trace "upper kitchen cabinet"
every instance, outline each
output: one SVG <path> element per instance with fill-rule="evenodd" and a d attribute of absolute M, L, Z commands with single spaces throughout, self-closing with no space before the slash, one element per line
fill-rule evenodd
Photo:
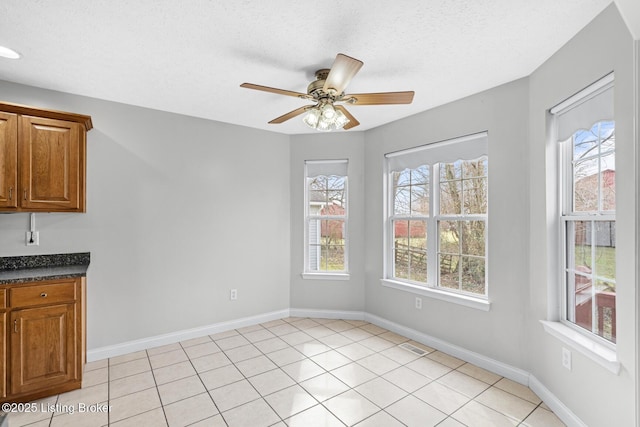
<path fill-rule="evenodd" d="M 85 212 L 86 144 L 86 132 L 93 128 L 90 116 L 0 102 L 0 212 Z"/>

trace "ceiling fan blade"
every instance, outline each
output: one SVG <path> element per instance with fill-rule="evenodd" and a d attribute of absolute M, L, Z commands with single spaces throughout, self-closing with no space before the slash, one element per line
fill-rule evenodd
<path fill-rule="evenodd" d="M 341 105 L 334 105 L 334 108 L 342 112 L 349 120 L 349 122 L 342 128 L 346 130 L 347 130 L 354 127 L 359 125 L 360 124 L 358 120 L 345 108 Z"/>
<path fill-rule="evenodd" d="M 323 88 L 324 91 L 334 90 L 337 95 L 341 94 L 352 79 L 357 73 L 363 65 L 362 61 L 350 57 L 343 54 L 338 54 L 325 81 Z"/>
<path fill-rule="evenodd" d="M 307 110 L 313 107 L 313 105 L 307 105 L 294 110 L 287 113 L 268 122 L 270 124 L 279 124 L 284 122 L 303 113 Z"/>
<path fill-rule="evenodd" d="M 341 101 L 347 102 L 353 105 L 374 105 L 397 104 L 409 104 L 412 102 L 414 95 L 414 91 L 406 91 L 402 92 L 371 93 L 359 94 L 349 94 L 342 98 Z"/>
<path fill-rule="evenodd" d="M 244 83 L 239 86 L 242 87 L 257 90 L 289 96 L 301 98 L 307 98 L 308 96 L 307 94 L 298 92 L 269 87 L 248 83 Z"/>

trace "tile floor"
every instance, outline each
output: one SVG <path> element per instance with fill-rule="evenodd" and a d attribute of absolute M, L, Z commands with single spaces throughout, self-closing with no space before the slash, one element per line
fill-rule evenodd
<path fill-rule="evenodd" d="M 564 425 L 529 388 L 418 343 L 411 343 L 429 352 L 420 357 L 398 346 L 408 339 L 369 323 L 359 321 L 299 318 L 288 318 L 86 364 L 82 389 L 37 401 L 35 412 L 9 414 L 9 427 L 28 425 L 33 427 L 56 426 L 134 426 L 139 427 L 172 426 L 286 427 L 342 426 L 375 427 L 414 426 L 424 427 L 497 426 L 555 427 Z M 112 408 L 105 412 L 105 404 Z"/>

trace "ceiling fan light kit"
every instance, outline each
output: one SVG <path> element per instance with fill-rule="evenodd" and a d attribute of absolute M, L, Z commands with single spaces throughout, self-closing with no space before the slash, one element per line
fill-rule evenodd
<path fill-rule="evenodd" d="M 344 89 L 362 66 L 363 62 L 343 54 L 338 54 L 331 68 L 318 70 L 316 74 L 316 80 L 308 84 L 307 94 L 248 83 L 242 83 L 241 87 L 269 92 L 287 96 L 292 96 L 315 102 L 316 104 L 301 107 L 270 121 L 269 124 L 279 124 L 306 112 L 303 121 L 308 127 L 321 131 L 328 131 L 340 129 L 349 129 L 361 124 L 346 109 L 342 104 L 363 105 L 411 104 L 414 95 L 414 91 L 378 93 L 345 94 Z"/>

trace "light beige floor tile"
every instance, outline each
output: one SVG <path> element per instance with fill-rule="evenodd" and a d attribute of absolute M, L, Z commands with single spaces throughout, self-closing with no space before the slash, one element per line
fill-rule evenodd
<path fill-rule="evenodd" d="M 94 412 L 84 409 L 81 412 L 76 404 L 75 407 L 75 412 L 71 413 L 70 411 L 60 415 L 57 414 L 53 416 L 50 425 L 52 427 L 76 427 L 99 426 L 103 426 L 108 424 L 108 412 L 96 411 Z"/>
<path fill-rule="evenodd" d="M 292 325 L 286 323 L 284 324 L 278 325 L 271 327 L 267 328 L 269 331 L 275 335 L 280 336 L 289 334 L 295 332 L 300 331 Z"/>
<path fill-rule="evenodd" d="M 301 331 L 297 331 L 290 334 L 280 336 L 281 339 L 291 346 L 295 346 L 295 345 L 314 340 L 314 338 L 305 333 Z"/>
<path fill-rule="evenodd" d="M 478 427 L 508 427 L 517 426 L 519 422 L 481 404 L 472 400 L 450 416 L 467 426 Z"/>
<path fill-rule="evenodd" d="M 313 320 L 318 323 L 322 325 L 323 325 L 330 322 L 334 321 L 336 319 L 322 318 L 311 318 L 311 320 Z"/>
<path fill-rule="evenodd" d="M 288 418 L 317 404 L 317 401 L 299 385 L 294 385 L 292 386 L 264 397 L 264 398 L 280 417 L 284 419 Z"/>
<path fill-rule="evenodd" d="M 411 351 L 405 349 L 398 346 L 394 346 L 380 352 L 384 356 L 402 365 L 409 363 L 421 357 Z"/>
<path fill-rule="evenodd" d="M 327 352 L 319 354 L 310 358 L 312 360 L 320 366 L 326 370 L 332 370 L 345 365 L 352 363 L 350 359 L 334 350 L 332 350 Z"/>
<path fill-rule="evenodd" d="M 297 320 L 289 323 L 293 326 L 294 326 L 299 329 L 302 330 L 313 328 L 319 326 L 320 324 L 315 321 L 311 319 L 306 318 L 304 319 Z"/>
<path fill-rule="evenodd" d="M 549 411 L 552 411 L 551 408 L 550 408 L 545 404 L 547 403 L 542 402 L 540 405 L 540 407 Z"/>
<path fill-rule="evenodd" d="M 107 401 L 109 398 L 109 383 L 104 383 L 89 387 L 86 387 L 58 395 L 57 403 L 61 405 L 69 405 L 73 406 L 75 403 L 80 402 L 87 404 L 93 404 Z"/>
<path fill-rule="evenodd" d="M 431 379 L 436 379 L 446 374 L 451 371 L 451 368 L 429 359 L 422 357 L 412 362 L 407 363 L 405 366 Z"/>
<path fill-rule="evenodd" d="M 438 423 L 437 427 L 468 427 L 453 418 L 449 417 L 439 424 Z"/>
<path fill-rule="evenodd" d="M 529 415 L 534 410 L 537 405 L 495 387 L 491 387 L 475 398 L 476 401 L 485 405 L 503 414 L 521 421 Z"/>
<path fill-rule="evenodd" d="M 403 336 L 390 331 L 383 333 L 379 335 L 379 337 L 387 340 L 397 345 L 409 341 L 409 339 Z"/>
<path fill-rule="evenodd" d="M 110 426 L 117 427 L 139 427 L 143 426 L 166 427 L 167 425 L 163 408 L 158 408 L 153 410 L 110 424 Z M 99 424 L 88 424 L 86 426 L 96 426 Z"/>
<path fill-rule="evenodd" d="M 232 364 L 232 363 L 228 358 L 223 352 L 220 352 L 189 360 L 197 372 L 201 373 L 207 371 L 214 369 Z"/>
<path fill-rule="evenodd" d="M 260 325 L 252 325 L 248 326 L 236 329 L 237 332 L 243 335 L 245 335 L 248 333 L 262 330 L 266 330 Z"/>
<path fill-rule="evenodd" d="M 324 326 L 329 328 L 336 332 L 342 332 L 350 329 L 354 329 L 356 327 L 355 326 L 343 320 L 336 320 L 325 324 Z"/>
<path fill-rule="evenodd" d="M 275 337 L 264 340 L 259 341 L 254 344 L 259 350 L 265 354 L 269 354 L 269 353 L 289 347 L 286 343 L 279 338 Z"/>
<path fill-rule="evenodd" d="M 84 373 L 82 380 L 82 387 L 88 387 L 102 383 L 109 382 L 109 368 L 99 368 Z"/>
<path fill-rule="evenodd" d="M 374 336 L 374 335 L 360 328 L 352 328 L 354 329 L 350 329 L 340 332 L 341 334 L 342 335 L 355 342 L 370 338 Z"/>
<path fill-rule="evenodd" d="M 256 343 L 257 342 L 266 340 L 275 337 L 275 335 L 266 329 L 262 328 L 258 330 L 246 333 L 244 335 L 245 338 L 252 343 Z"/>
<path fill-rule="evenodd" d="M 344 427 L 344 424 L 339 420 L 325 408 L 321 405 L 317 405 L 285 420 L 289 427 Z"/>
<path fill-rule="evenodd" d="M 109 359 L 102 359 L 95 361 L 86 363 L 83 368 L 83 372 L 87 372 L 98 369 L 104 368 L 108 368 Z"/>
<path fill-rule="evenodd" d="M 237 363 L 241 361 L 245 360 L 262 355 L 262 353 L 252 344 L 242 346 L 223 351 L 226 355 L 233 363 Z"/>
<path fill-rule="evenodd" d="M 273 410 L 263 399 L 258 399 L 229 410 L 223 413 L 223 416 L 229 427 L 266 427 L 278 422 L 279 418 Z"/>
<path fill-rule="evenodd" d="M 359 360 L 357 363 L 363 366 L 378 375 L 382 375 L 401 366 L 399 364 L 380 354 L 374 354 Z"/>
<path fill-rule="evenodd" d="M 348 386 L 329 373 L 325 373 L 302 382 L 300 384 L 303 388 L 317 400 L 320 402 L 324 401 L 348 390 L 350 386 Z"/>
<path fill-rule="evenodd" d="M 139 374 L 133 375 L 110 381 L 109 384 L 109 398 L 113 399 L 144 390 L 157 387 L 153 375 L 151 371 L 146 371 Z"/>
<path fill-rule="evenodd" d="M 222 416 L 222 415 L 219 414 L 214 416 L 195 423 L 190 425 L 189 427 L 227 427 L 227 425 Z"/>
<path fill-rule="evenodd" d="M 295 345 L 294 348 L 306 356 L 311 357 L 324 352 L 332 350 L 330 349 L 332 348 L 316 340 L 311 341 Z"/>
<path fill-rule="evenodd" d="M 109 401 L 109 405 L 111 406 L 111 411 L 109 417 L 111 423 L 161 407 L 161 403 L 159 397 L 157 389 L 153 388 L 142 391 L 126 395 Z"/>
<path fill-rule="evenodd" d="M 236 366 L 243 374 L 246 378 L 250 377 L 278 368 L 275 364 L 265 356 L 263 355 L 257 357 L 245 360 L 237 363 Z"/>
<path fill-rule="evenodd" d="M 109 367 L 109 380 L 111 381 L 133 375 L 152 370 L 148 358 L 143 359 L 139 359 Z"/>
<path fill-rule="evenodd" d="M 343 319 L 347 322 L 351 324 L 356 327 L 359 327 L 364 326 L 369 324 L 370 323 L 363 320 Z"/>
<path fill-rule="evenodd" d="M 314 328 L 305 329 L 305 333 L 315 338 L 315 339 L 319 339 L 327 336 L 335 334 L 336 333 L 332 330 L 326 327 L 321 325 L 322 326 L 312 327 Z"/>
<path fill-rule="evenodd" d="M 214 339 L 215 343 L 224 351 L 243 346 L 249 344 L 249 341 L 242 335 L 238 334 L 231 336 L 220 339 Z"/>
<path fill-rule="evenodd" d="M 446 414 L 451 414 L 467 403 L 470 399 L 470 398 L 439 383 L 434 381 L 414 393 L 415 396 Z"/>
<path fill-rule="evenodd" d="M 147 350 L 148 355 L 151 356 L 157 355 L 159 354 L 168 352 L 182 349 L 182 346 L 178 343 L 171 343 L 173 344 L 169 344 L 153 348 Z"/>
<path fill-rule="evenodd" d="M 334 333 L 330 335 L 318 338 L 317 339 L 321 342 L 330 347 L 334 349 L 353 343 L 354 341 L 339 333 Z"/>
<path fill-rule="evenodd" d="M 381 408 L 384 408 L 401 399 L 407 395 L 407 392 L 392 384 L 388 381 L 380 377 L 379 377 L 355 387 L 355 390 L 362 395 Z"/>
<path fill-rule="evenodd" d="M 540 406 L 534 410 L 532 414 L 527 417 L 521 425 L 524 427 L 564 427 L 565 425 L 554 413 L 550 411 L 545 409 Z"/>
<path fill-rule="evenodd" d="M 405 427 L 402 423 L 384 411 L 381 411 L 356 424 L 356 427 Z"/>
<path fill-rule="evenodd" d="M 171 382 L 180 379 L 188 377 L 196 374 L 196 372 L 192 365 L 193 364 L 189 361 L 182 362 L 157 369 L 152 370 L 156 383 L 159 385 Z"/>
<path fill-rule="evenodd" d="M 295 362 L 305 359 L 304 355 L 291 347 L 288 347 L 283 349 L 272 352 L 267 354 L 267 357 L 277 365 L 280 366 L 284 366 L 289 364 Z"/>
<path fill-rule="evenodd" d="M 207 390 L 215 389 L 244 379 L 244 377 L 240 371 L 233 365 L 228 365 L 223 367 L 207 371 L 199 374 L 199 375 Z"/>
<path fill-rule="evenodd" d="M 384 350 L 395 346 L 395 344 L 378 336 L 375 336 L 359 341 L 359 343 L 377 352 L 383 351 Z"/>
<path fill-rule="evenodd" d="M 219 410 L 224 412 L 230 409 L 244 404 L 259 398 L 260 396 L 250 383 L 246 380 L 243 380 L 221 387 L 214 389 L 209 392 Z"/>
<path fill-rule="evenodd" d="M 264 328 L 268 328 L 280 325 L 282 325 L 288 323 L 281 319 L 278 319 L 267 322 L 259 324 Z"/>
<path fill-rule="evenodd" d="M 425 356 L 426 357 L 437 362 L 449 367 L 455 370 L 466 363 L 464 361 L 439 351 L 435 351 L 430 353 Z"/>
<path fill-rule="evenodd" d="M 263 396 L 270 394 L 288 387 L 294 385 L 295 383 L 282 369 L 275 369 L 270 371 L 248 378 L 249 381 L 259 393 Z"/>
<path fill-rule="evenodd" d="M 187 348 L 195 345 L 204 344 L 213 341 L 210 337 L 205 335 L 205 336 L 194 338 L 187 340 L 179 342 L 181 346 L 186 349 Z"/>
<path fill-rule="evenodd" d="M 452 371 L 438 379 L 437 382 L 442 384 L 468 397 L 473 398 L 477 396 L 490 387 L 488 384 L 457 371 Z"/>
<path fill-rule="evenodd" d="M 537 405 L 537 404 L 541 403 L 541 399 L 532 391 L 528 387 L 521 384 L 515 382 L 506 378 L 503 378 L 493 385 L 494 386 L 508 392 Z"/>
<path fill-rule="evenodd" d="M 209 335 L 210 338 L 215 341 L 220 340 L 227 338 L 233 337 L 234 336 L 238 336 L 239 334 L 237 331 L 232 329 L 233 330 L 230 330 L 214 334 Z"/>
<path fill-rule="evenodd" d="M 55 409 L 50 406 L 56 404 L 58 396 L 57 395 L 46 398 L 37 400 L 33 402 L 30 402 L 30 407 L 28 411 L 26 410 L 21 412 L 13 411 L 5 411 L 9 413 L 7 418 L 9 427 L 15 427 L 27 425 L 34 423 L 46 421 L 47 426 L 54 413 Z"/>
<path fill-rule="evenodd" d="M 355 424 L 369 417 L 380 410 L 380 408 L 353 390 L 349 390 L 349 391 L 334 397 L 325 402 L 324 405 L 326 407 L 343 422 L 350 426 Z"/>
<path fill-rule="evenodd" d="M 426 385 L 432 381 L 431 379 L 424 376 L 411 369 L 404 366 L 402 366 L 385 374 L 382 377 L 406 391 L 411 393 Z"/>
<path fill-rule="evenodd" d="M 192 424 L 210 418 L 219 413 L 210 397 L 206 392 L 171 404 L 164 407 L 166 418 L 170 427 L 180 427 Z"/>
<path fill-rule="evenodd" d="M 360 328 L 374 335 L 378 335 L 389 331 L 385 329 L 380 327 L 373 324 L 368 324 L 360 326 Z"/>
<path fill-rule="evenodd" d="M 311 360 L 307 359 L 284 366 L 281 369 L 285 372 L 295 381 L 301 382 L 326 372 L 324 369 Z"/>
<path fill-rule="evenodd" d="M 185 378 L 159 386 L 158 390 L 163 405 L 167 405 L 171 403 L 207 392 L 202 382 L 198 376 L 195 375 L 190 377 Z"/>
<path fill-rule="evenodd" d="M 376 377 L 375 374 L 355 362 L 351 363 L 331 371 L 332 374 L 347 385 L 353 388 Z"/>
<path fill-rule="evenodd" d="M 149 359 L 152 367 L 155 369 L 161 368 L 167 366 L 186 361 L 188 361 L 188 357 L 182 348 L 180 349 L 158 354 L 150 356 Z"/>
<path fill-rule="evenodd" d="M 384 410 L 409 427 L 428 427 L 435 426 L 446 418 L 447 415 L 413 396 L 410 395 L 386 408 Z"/>
<path fill-rule="evenodd" d="M 204 343 L 198 344 L 188 347 L 184 349 L 189 358 L 196 358 L 215 353 L 222 351 L 214 342 L 210 341 Z"/>
<path fill-rule="evenodd" d="M 494 384 L 502 378 L 502 377 L 470 363 L 467 363 L 457 368 L 457 370 L 479 380 L 489 384 Z"/>
<path fill-rule="evenodd" d="M 146 350 L 141 350 L 143 351 L 134 352 L 111 358 L 109 358 L 109 366 L 113 366 L 122 363 L 129 362 L 133 360 L 148 358 Z"/>
<path fill-rule="evenodd" d="M 350 359 L 354 361 L 358 360 L 371 355 L 375 353 L 374 351 L 369 348 L 362 345 L 356 342 L 355 342 L 339 348 L 336 351 L 346 356 Z"/>

